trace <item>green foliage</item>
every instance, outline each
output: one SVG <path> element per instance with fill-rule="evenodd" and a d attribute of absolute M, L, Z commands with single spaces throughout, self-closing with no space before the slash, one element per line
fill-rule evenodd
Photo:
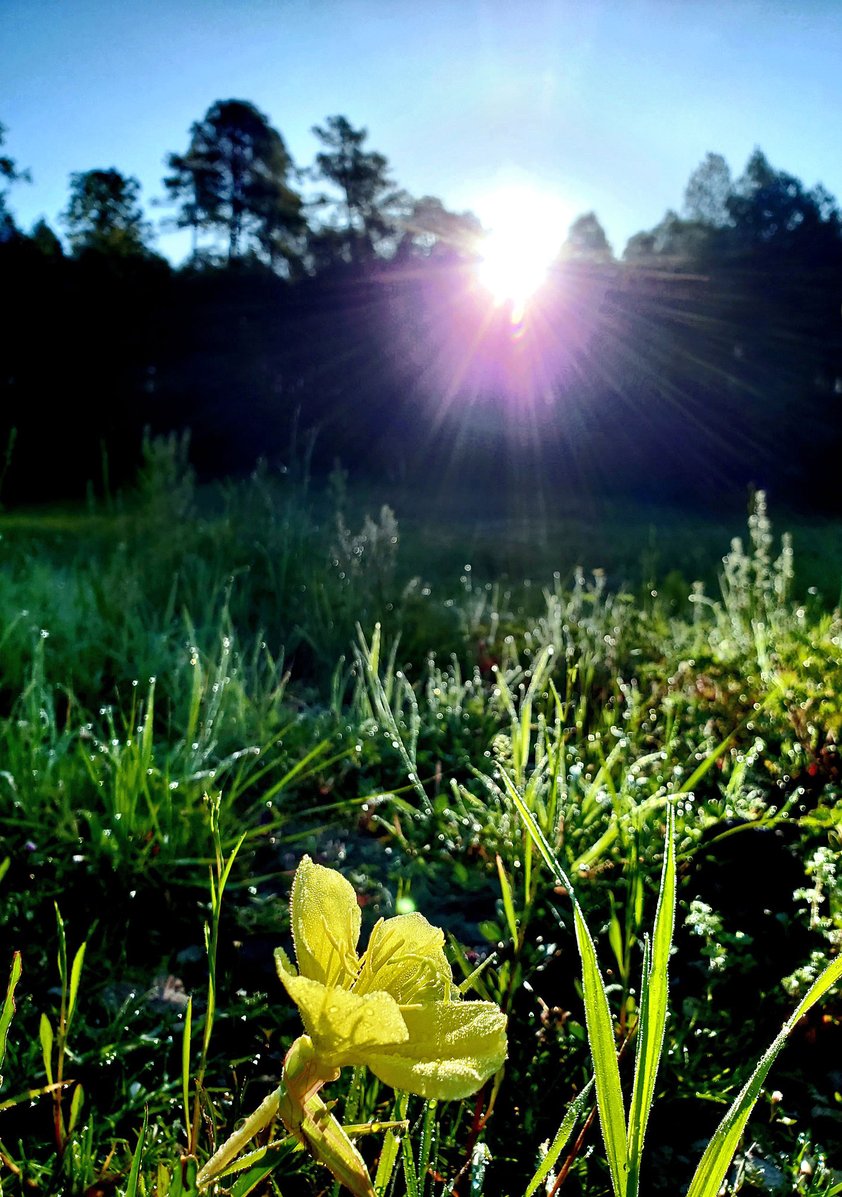
<path fill-rule="evenodd" d="M 196 486 L 179 440 L 148 441 L 140 491 L 85 515 L 2 516 L 6 570 L 0 576 L 0 885 L 4 939 L 25 969 L 2 1006 L 0 1041 L 8 1040 L 0 1105 L 0 1162 L 5 1192 L 84 1193 L 95 1185 L 170 1195 L 195 1192 L 197 1173 L 280 1080 L 284 1053 L 301 1029 L 271 970 L 272 949 L 289 940 L 287 893 L 303 854 L 346 873 L 367 922 L 417 909 L 444 931 L 465 996 L 500 1006 L 509 1017 L 509 1057 L 503 1072 L 467 1103 L 399 1097 L 363 1070 L 347 1068 L 329 1094 L 378 1190 L 438 1197 L 445 1192 L 678 1193 L 770 1187 L 824 1197 L 837 1186 L 842 1122 L 831 1065 L 841 1008 L 833 989 L 840 937 L 839 613 L 799 594 L 790 543 L 776 548 L 762 496 L 757 496 L 746 539 L 724 558 L 719 589 L 670 583 L 670 596 L 616 592 L 600 572 L 539 588 L 412 576 L 412 533 L 377 501 L 371 519 L 336 477 L 331 502 L 299 481 L 273 485 L 265 475 L 209 493 Z M 317 1192 L 324 1179 L 267 1119 L 242 1167 L 221 1182 L 238 1192 Z"/>
<path fill-rule="evenodd" d="M 394 236 L 397 217 L 408 215 L 409 197 L 397 187 L 389 175 L 388 161 L 382 154 L 363 148 L 369 132 L 364 128 L 355 129 L 343 115 L 329 116 L 323 126 L 314 126 L 313 132 L 324 147 L 316 156 L 315 177 L 329 182 L 339 193 L 340 199 L 333 201 L 335 210 L 327 224 L 328 230 L 339 234 L 341 244 L 352 262 L 364 261 L 374 255 L 390 235 Z M 312 239 L 317 258 L 323 250 L 318 229 Z M 325 206 L 332 201 L 324 195 L 319 202 Z"/>
<path fill-rule="evenodd" d="M 166 162 L 173 173 L 163 180 L 172 201 L 179 205 L 177 224 L 194 230 L 194 255 L 197 253 L 199 231 L 219 232 L 227 241 L 228 262 L 254 251 L 273 267 L 286 265 L 297 256 L 297 241 L 305 227 L 300 196 L 287 183 L 294 166 L 281 135 L 252 103 L 241 100 L 217 101 L 190 129 L 190 143 L 185 155 L 170 154 Z"/>
<path fill-rule="evenodd" d="M 114 168 L 74 173 L 71 177 L 70 199 L 63 217 L 75 254 L 90 251 L 119 258 L 136 255 L 144 255 L 148 249 L 150 227 L 144 219 L 139 201 L 140 185 L 136 179 L 124 176 Z"/>

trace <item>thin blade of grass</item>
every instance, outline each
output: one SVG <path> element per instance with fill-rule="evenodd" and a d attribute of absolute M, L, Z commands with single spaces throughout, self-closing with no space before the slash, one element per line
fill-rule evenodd
<path fill-rule="evenodd" d="M 518 928 L 511 886 L 501 858 L 497 853 L 496 862 L 500 882 L 504 912 L 513 943 L 517 945 L 518 935 Z"/>
<path fill-rule="evenodd" d="M 68 1120 L 68 1134 L 72 1133 L 78 1123 L 85 1096 L 84 1089 L 81 1084 L 77 1084 L 72 1094 L 70 1112 Z"/>
<path fill-rule="evenodd" d="M 15 951 L 13 956 L 9 979 L 3 1004 L 2 1010 L 0 1010 L 0 1068 L 2 1068 L 4 1058 L 9 1027 L 16 1008 L 14 998 L 15 990 L 22 974 L 22 957 L 20 951 Z M 0 1071 L 0 1086 L 4 1077 Z"/>
<path fill-rule="evenodd" d="M 66 1036 L 75 1010 L 82 969 L 87 945 L 83 942 L 74 957 L 71 968 L 65 1030 Z"/>
<path fill-rule="evenodd" d="M 574 916 L 577 944 L 582 962 L 583 991 L 588 1038 L 593 1063 L 601 1128 L 616 1197 L 626 1197 L 628 1174 L 628 1149 L 626 1133 L 626 1119 L 618 1063 L 614 1027 L 604 982 L 599 969 L 592 937 L 577 902 L 574 906 Z"/>
<path fill-rule="evenodd" d="M 687 1192 L 687 1197 L 717 1197 L 728 1169 L 739 1144 L 746 1123 L 757 1100 L 768 1072 L 795 1025 L 842 977 L 842 956 L 829 964 L 813 984 L 804 998 L 764 1054 L 717 1129 L 703 1155 Z"/>
<path fill-rule="evenodd" d="M 42 1012 L 39 1024 L 39 1036 L 45 1073 L 49 1085 L 53 1085 L 54 1081 L 52 1070 L 52 1053 L 54 1041 L 54 1033 L 48 1016 Z"/>
<path fill-rule="evenodd" d="M 191 1142 L 191 1118 L 189 1089 L 190 1081 L 190 1059 L 192 1028 L 192 994 L 188 999 L 185 1012 L 182 1045 L 182 1095 L 185 1124 L 188 1146 L 188 1150 L 192 1150 L 194 1146 Z"/>
<path fill-rule="evenodd" d="M 676 881 L 673 807 L 668 807 L 663 866 L 650 956 L 647 945 L 641 989 L 641 1004 L 638 1031 L 636 1065 L 628 1129 L 629 1161 L 628 1197 L 636 1197 L 638 1191 L 640 1166 L 645 1133 L 653 1100 L 656 1080 L 665 1034 L 668 1000 L 668 968 L 673 936 L 676 899 Z"/>
<path fill-rule="evenodd" d="M 401 1122 L 403 1126 L 403 1135 L 398 1135 L 391 1128 L 387 1131 L 383 1144 L 374 1183 L 375 1190 L 379 1194 L 384 1194 L 391 1181 L 398 1155 L 401 1149 L 402 1138 L 406 1133 L 406 1125 L 403 1121 L 406 1117 L 408 1102 L 408 1095 L 404 1093 L 398 1096 L 393 1111 L 393 1117 Z"/>
<path fill-rule="evenodd" d="M 569 892 L 573 904 L 576 939 L 582 965 L 583 988 L 588 1036 L 593 1062 L 601 1127 L 616 1197 L 626 1197 L 628 1154 L 626 1119 L 619 1073 L 613 1022 L 604 983 L 598 965 L 593 940 L 577 900 L 571 882 L 509 776 L 503 770 L 502 777 L 505 787 L 537 849 L 555 878 Z"/>
<path fill-rule="evenodd" d="M 237 1166 L 243 1170 L 231 1187 L 230 1192 L 233 1197 L 246 1197 L 268 1176 L 275 1170 L 290 1150 L 290 1138 L 286 1137 L 276 1142 L 269 1144 L 241 1158 Z"/>
<path fill-rule="evenodd" d="M 418 1173 L 420 1196 L 424 1197 L 427 1176 L 435 1140 L 436 1124 L 435 1118 L 437 1106 L 437 1101 L 431 1100 L 426 1103 L 423 1120 L 421 1138 L 418 1154 Z"/>
<path fill-rule="evenodd" d="M 402 1137 L 401 1142 L 403 1168 L 407 1197 L 420 1197 L 417 1173 L 412 1151 L 412 1137 L 408 1134 Z"/>
<path fill-rule="evenodd" d="M 137 1197 L 140 1174 L 141 1159 L 147 1133 L 148 1119 L 148 1106 L 144 1111 L 144 1118 L 133 1157 L 124 1197 Z"/>
<path fill-rule="evenodd" d="M 594 1083 L 593 1077 L 569 1106 L 565 1113 L 560 1126 L 547 1152 L 524 1192 L 524 1197 L 531 1197 L 543 1183 L 557 1161 L 560 1154 L 566 1145 L 578 1120 L 590 1101 L 590 1096 Z"/>

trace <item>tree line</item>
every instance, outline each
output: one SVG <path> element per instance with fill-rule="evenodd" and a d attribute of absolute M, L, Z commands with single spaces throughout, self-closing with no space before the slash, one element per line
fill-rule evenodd
<path fill-rule="evenodd" d="M 167 154 L 163 202 L 170 210 L 161 227 L 190 230 L 191 240 L 190 266 L 217 266 L 250 259 L 267 265 L 282 276 L 294 278 L 336 263 L 360 263 L 414 246 L 424 248 L 441 239 L 463 249 L 475 245 L 482 228 L 472 213 L 452 213 L 436 197 L 413 198 L 393 181 L 387 157 L 367 147 L 368 132 L 338 114 L 312 129 L 322 146 L 312 166 L 302 170 L 295 166 L 281 134 L 252 103 L 237 99 L 216 102 L 191 127 L 186 151 Z M 73 253 L 98 252 L 114 255 L 151 255 L 155 230 L 141 207 L 139 181 L 110 166 L 71 174 L 69 202 L 60 219 Z M 9 185 L 29 179 L 9 158 L 0 159 L 0 175 L 7 183 L 0 195 L 0 217 L 3 239 L 20 236 L 6 202 Z M 42 221 L 31 235 L 54 251 L 61 242 Z M 320 188 L 307 200 L 300 191 L 305 182 Z"/>
<path fill-rule="evenodd" d="M 136 468 L 143 431 L 191 430 L 193 461 L 204 477 L 250 470 L 259 459 L 284 467 L 309 442 L 315 468 L 329 469 L 337 457 L 355 471 L 427 482 L 457 477 L 501 494 L 500 470 L 521 490 L 524 476 L 560 490 L 606 490 L 707 503 L 757 484 L 792 502 L 840 506 L 833 479 L 842 442 L 842 220 L 834 197 L 773 166 L 758 148 L 736 178 L 721 155 L 710 153 L 689 178 L 680 207 L 632 237 L 617 259 L 596 214 L 584 213 L 561 235 L 557 265 L 523 328 L 476 293 L 473 261 L 481 250 L 482 227 L 473 214 L 452 212 L 435 196 L 412 198 L 396 183 L 386 157 L 369 148 L 367 131 L 336 115 L 314 129 L 321 148 L 307 171 L 295 167 L 281 135 L 254 104 L 219 100 L 190 129 L 185 150 L 166 156 L 167 226 L 189 231 L 192 253 L 178 270 L 154 252 L 154 228 L 142 206 L 139 183 L 112 167 L 73 174 L 62 225 L 70 251 L 43 221 L 26 234 L 15 225 L 10 198 L 29 178 L 11 158 L 0 156 L 0 270 L 13 304 L 0 354 L 0 501 L 51 499 L 122 485 Z"/>

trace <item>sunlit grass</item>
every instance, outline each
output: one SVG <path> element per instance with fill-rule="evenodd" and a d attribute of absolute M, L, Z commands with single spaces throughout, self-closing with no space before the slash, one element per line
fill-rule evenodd
<path fill-rule="evenodd" d="M 259 479 L 213 500 L 182 487 L 178 520 L 153 477 L 144 499 L 92 521 L 8 523 L 5 550 L 13 566 L 0 583 L 0 867 L 5 977 L 18 947 L 24 971 L 0 1017 L 9 1034 L 0 1102 L 0 1164 L 5 1191 L 82 1192 L 110 1177 L 129 1192 L 188 1193 L 199 1166 L 276 1085 L 285 1049 L 300 1030 L 271 969 L 271 951 L 288 940 L 287 899 L 293 871 L 304 853 L 347 873 L 367 921 L 414 908 L 445 930 L 457 981 L 509 1014 L 510 1054 L 504 1073 L 469 1104 L 399 1098 L 362 1071 L 334 1087 L 342 1122 L 394 1124 L 357 1142 L 372 1177 L 391 1177 L 392 1193 L 525 1192 L 533 1178 L 601 1197 L 612 1182 L 592 1098 L 588 1036 L 599 1022 L 602 1098 L 618 1176 L 624 1172 L 621 1127 L 644 1193 L 682 1193 L 730 1101 L 750 1079 L 750 1067 L 838 952 L 842 891 L 832 852 L 839 826 L 839 614 L 802 584 L 798 530 L 793 558 L 758 505 L 740 545 L 711 530 L 712 581 L 695 586 L 668 550 L 643 560 L 616 543 L 614 567 L 580 529 L 575 558 L 562 537 L 530 557 L 486 533 L 487 557 L 460 538 L 480 517 L 456 520 L 435 540 L 384 511 L 366 522 L 352 505 L 312 507 L 302 490 Z M 800 1050 L 783 1054 L 750 1128 L 754 1151 L 809 1197 L 831 1193 L 838 1126 L 825 1046 L 839 1016 L 838 999 L 826 994 L 823 1020 L 806 1011 Z M 326 1176 L 285 1146 L 250 1164 L 252 1178 L 271 1164 L 281 1190 L 320 1192 Z M 652 1099 L 667 958 L 671 1010 Z M 658 984 L 647 1037 L 641 1034 L 645 969 Z M 663 866 L 668 811 L 674 819 L 675 870 Z M 666 914 L 674 882 L 676 952 L 669 954 Z M 720 1141 L 739 1139 L 741 1106 Z M 644 1062 L 636 1088 L 630 1065 L 637 1050 Z M 604 546 L 623 534 L 619 511 Z M 493 580 L 505 556 L 510 580 Z M 67 1092 L 53 1090 L 60 1062 Z"/>

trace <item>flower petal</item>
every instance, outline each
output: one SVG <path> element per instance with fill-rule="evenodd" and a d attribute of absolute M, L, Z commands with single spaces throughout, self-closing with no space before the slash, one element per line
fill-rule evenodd
<path fill-rule="evenodd" d="M 367 950 L 362 958 L 359 975 L 353 991 L 363 994 L 381 990 L 391 994 L 401 1005 L 449 998 L 452 987 L 452 973 L 443 950 L 444 934 L 417 912 L 379 921 L 372 930 Z"/>
<path fill-rule="evenodd" d="M 371 1050 L 395 1047 L 408 1041 L 408 1031 L 399 1006 L 388 994 L 381 992 L 361 996 L 340 988 L 331 988 L 307 977 L 297 976 L 288 969 L 288 962 L 281 952 L 276 952 L 276 962 L 278 974 L 288 993 L 299 1009 L 306 1032 L 310 1036 L 317 1054 L 326 1066 L 338 1068 L 347 1065 L 365 1064 Z"/>
<path fill-rule="evenodd" d="M 400 1008 L 410 1037 L 407 1042 L 388 1049 L 373 1049 L 366 1054 L 366 1062 L 373 1073 L 388 1085 L 433 1099 L 457 1099 L 471 1095 L 501 1067 L 506 1055 L 506 1018 L 494 1003 L 477 1001 L 430 1003 Z"/>
<path fill-rule="evenodd" d="M 329 986 L 337 985 L 347 988 L 353 983 L 358 967 L 356 948 L 360 933 L 361 913 L 353 886 L 339 873 L 315 863 L 305 854 L 296 870 L 291 897 L 291 924 L 299 970 L 302 975 Z"/>

